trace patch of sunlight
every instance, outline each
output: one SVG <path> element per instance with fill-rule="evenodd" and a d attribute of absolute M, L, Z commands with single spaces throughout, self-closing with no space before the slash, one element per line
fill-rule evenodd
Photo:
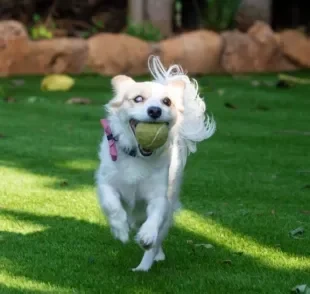
<path fill-rule="evenodd" d="M 0 274 L 0 288 L 7 289 L 9 293 L 11 291 L 13 292 L 14 290 L 19 293 L 27 292 L 40 293 L 72 293 L 72 290 L 71 290 L 57 286 L 57 287 L 50 284 L 45 283 L 32 280 L 22 276 L 16 276 L 11 274 L 7 272 L 1 271 Z"/>
<path fill-rule="evenodd" d="M 56 163 L 56 166 L 62 168 L 68 168 L 68 169 L 80 171 L 85 170 L 94 170 L 94 173 L 96 168 L 97 168 L 98 162 L 94 160 L 73 160 L 71 161 L 64 161 Z"/>
<path fill-rule="evenodd" d="M 46 229 L 46 226 L 36 224 L 30 221 L 26 221 L 13 218 L 15 217 L 5 216 L 6 217 L 1 216 L 0 219 L 1 227 L 1 231 L 11 233 L 25 234 L 28 234 L 43 231 Z M 1 232 L 0 233 L 0 241 L 1 239 Z"/>
<path fill-rule="evenodd" d="M 310 269 L 310 257 L 303 257 L 293 256 L 289 254 L 259 243 L 248 236 L 239 234 L 234 232 L 228 228 L 222 226 L 211 219 L 207 219 L 192 211 L 185 210 L 176 217 L 176 225 L 184 230 L 186 230 L 199 235 L 208 239 L 214 246 L 218 245 L 231 251 L 238 252 L 242 251 L 247 256 L 251 257 L 268 266 L 277 269 Z"/>
<path fill-rule="evenodd" d="M 1 196 L 5 196 L 10 197 L 16 193 L 16 190 L 27 190 L 30 192 L 34 192 L 40 188 L 44 188 L 44 185 L 52 184 L 54 179 L 51 177 L 45 175 L 35 174 L 28 171 L 24 169 L 15 167 L 6 167 L 2 166 L 0 170 L 0 177 L 1 179 L 0 184 Z"/>

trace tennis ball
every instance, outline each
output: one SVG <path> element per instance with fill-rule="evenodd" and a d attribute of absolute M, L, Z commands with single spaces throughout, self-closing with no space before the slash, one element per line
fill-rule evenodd
<path fill-rule="evenodd" d="M 136 138 L 138 142 L 142 148 L 147 150 L 151 150 L 151 151 L 160 147 L 165 144 L 167 140 L 169 131 L 168 126 L 164 123 L 138 123 L 135 130 Z"/>

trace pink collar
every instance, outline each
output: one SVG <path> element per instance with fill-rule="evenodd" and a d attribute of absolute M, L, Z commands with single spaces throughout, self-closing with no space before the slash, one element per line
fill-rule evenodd
<path fill-rule="evenodd" d="M 117 160 L 117 154 L 116 141 L 112 133 L 112 131 L 110 127 L 110 125 L 107 119 L 101 119 L 100 121 L 103 127 L 108 140 L 109 147 L 109 151 L 113 162 Z"/>

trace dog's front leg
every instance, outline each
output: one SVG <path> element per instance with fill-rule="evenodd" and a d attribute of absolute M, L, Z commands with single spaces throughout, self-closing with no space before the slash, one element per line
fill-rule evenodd
<path fill-rule="evenodd" d="M 140 263 L 133 271 L 148 271 L 151 267 L 157 255 L 161 249 L 161 239 L 159 243 L 158 240 L 159 230 L 163 223 L 166 218 L 167 209 L 169 204 L 167 198 L 164 196 L 159 196 L 149 200 L 147 207 L 147 218 L 141 227 L 136 237 L 137 242 L 146 250 L 142 259 Z"/>
<path fill-rule="evenodd" d="M 165 196 L 159 196 L 149 200 L 147 207 L 147 219 L 142 225 L 136 237 L 136 239 L 141 246 L 145 249 L 148 249 L 154 246 L 157 240 L 158 234 L 159 229 L 163 222 L 166 217 L 167 208 L 169 204 Z"/>
<path fill-rule="evenodd" d="M 120 196 L 114 187 L 108 184 L 102 184 L 98 186 L 98 191 L 101 208 L 107 217 L 113 234 L 116 239 L 118 239 L 124 243 L 128 242 L 129 236 L 129 228 L 127 220 L 127 214 L 122 205 L 120 200 Z"/>

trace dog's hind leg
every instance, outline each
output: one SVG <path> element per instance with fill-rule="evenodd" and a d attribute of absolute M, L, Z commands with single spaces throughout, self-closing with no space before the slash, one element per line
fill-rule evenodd
<path fill-rule="evenodd" d="M 165 259 L 165 254 L 162 248 L 163 247 L 159 247 L 159 249 L 154 259 L 156 261 L 164 261 Z"/>
<path fill-rule="evenodd" d="M 137 267 L 132 269 L 132 271 L 143 271 L 147 272 L 152 266 L 154 262 L 155 258 L 159 251 L 159 249 L 158 247 L 154 247 L 150 249 L 145 251 L 142 259 L 140 263 Z"/>
<path fill-rule="evenodd" d="M 127 218 L 127 214 L 122 205 L 119 194 L 116 192 L 115 188 L 109 185 L 105 184 L 98 185 L 98 194 L 101 207 L 104 213 L 107 217 L 110 224 L 111 230 L 115 238 L 120 240 L 121 242 L 126 243 L 129 238 L 129 228 Z"/>

